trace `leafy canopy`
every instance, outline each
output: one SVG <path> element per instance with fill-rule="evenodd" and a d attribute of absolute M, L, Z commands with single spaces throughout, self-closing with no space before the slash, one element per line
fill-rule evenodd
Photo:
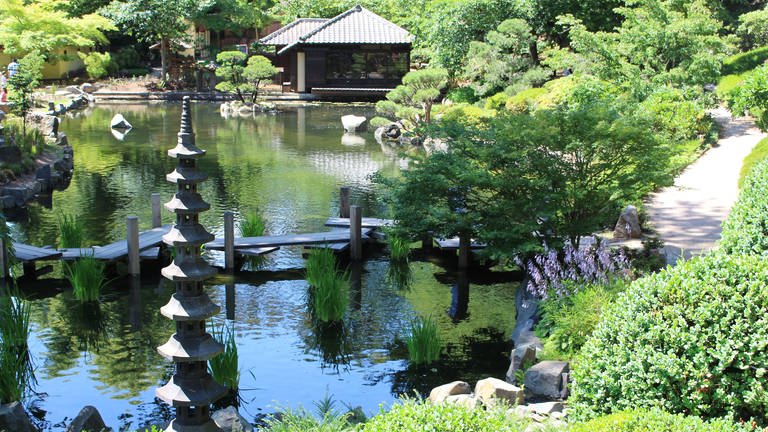
<path fill-rule="evenodd" d="M 387 101 L 381 101 L 376 104 L 377 111 L 383 115 L 397 120 L 405 119 L 414 124 L 431 122 L 431 112 L 433 104 L 439 99 L 441 90 L 446 87 L 448 75 L 446 70 L 437 67 L 409 72 L 404 76 L 401 84 L 387 94 Z"/>

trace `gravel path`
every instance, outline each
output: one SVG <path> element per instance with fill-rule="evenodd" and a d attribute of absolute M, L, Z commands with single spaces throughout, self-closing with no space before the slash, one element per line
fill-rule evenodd
<path fill-rule="evenodd" d="M 717 144 L 681 173 L 673 185 L 651 195 L 646 205 L 650 225 L 664 241 L 668 264 L 673 264 L 681 256 L 688 257 L 705 252 L 712 248 L 720 237 L 722 222 L 728 214 L 738 195 L 737 183 L 743 160 L 766 134 L 757 129 L 749 118 L 732 118 L 730 112 L 722 108 L 718 108 L 709 112 L 723 128 L 721 136 Z"/>

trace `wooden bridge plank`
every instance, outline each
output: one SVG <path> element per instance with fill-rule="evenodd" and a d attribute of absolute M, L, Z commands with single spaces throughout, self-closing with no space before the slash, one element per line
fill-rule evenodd
<path fill-rule="evenodd" d="M 306 245 L 304 249 L 330 249 L 335 252 L 342 252 L 348 250 L 350 246 L 349 242 L 345 243 L 336 243 L 322 244 Z"/>
<path fill-rule="evenodd" d="M 447 239 L 435 239 L 435 241 L 441 250 L 458 250 L 459 246 L 459 238 L 457 237 Z M 486 244 L 472 241 L 470 244 L 470 249 L 482 249 L 486 247 Z"/>
<path fill-rule="evenodd" d="M 259 256 L 274 252 L 280 249 L 280 247 L 266 247 L 264 248 L 240 249 L 235 252 L 239 254 L 245 256 Z"/>
<path fill-rule="evenodd" d="M 326 232 L 298 234 L 290 234 L 274 236 L 268 236 L 237 238 L 234 239 L 234 245 L 235 249 L 261 248 L 279 246 L 305 245 L 329 243 L 341 243 L 350 242 L 350 230 L 338 230 Z M 224 250 L 224 239 L 220 238 L 206 244 L 205 248 L 211 250 Z M 363 229 L 363 237 L 365 240 L 373 229 Z"/>
<path fill-rule="evenodd" d="M 372 218 L 362 218 L 362 222 L 361 226 L 364 228 L 378 228 L 390 226 L 394 224 L 393 220 L 386 219 Z M 349 218 L 338 218 L 334 217 L 332 218 L 328 218 L 325 223 L 326 226 L 335 227 L 349 228 L 350 225 Z"/>
<path fill-rule="evenodd" d="M 61 253 L 55 250 L 33 246 L 21 243 L 14 242 L 13 245 L 16 258 L 22 262 L 32 262 L 40 260 L 55 260 L 61 258 Z"/>

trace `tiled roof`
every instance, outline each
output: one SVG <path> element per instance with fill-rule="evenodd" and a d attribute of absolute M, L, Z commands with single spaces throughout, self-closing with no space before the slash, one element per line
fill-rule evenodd
<path fill-rule="evenodd" d="M 303 33 L 290 27 L 297 27 L 298 20 L 262 39 L 261 43 L 272 45 L 286 45 L 278 54 L 285 52 L 297 45 L 310 44 L 410 44 L 414 37 L 407 31 L 374 13 L 358 5 L 351 9 L 331 19 L 318 23 L 313 21 L 314 27 L 308 29 Z M 287 35 L 284 39 L 282 35 L 274 36 L 283 32 Z M 283 42 L 276 43 L 278 39 Z"/>
<path fill-rule="evenodd" d="M 259 40 L 260 43 L 266 45 L 289 45 L 293 43 L 302 36 L 308 33 L 329 20 L 330 19 L 316 18 L 301 18 L 292 22 L 272 33 Z"/>

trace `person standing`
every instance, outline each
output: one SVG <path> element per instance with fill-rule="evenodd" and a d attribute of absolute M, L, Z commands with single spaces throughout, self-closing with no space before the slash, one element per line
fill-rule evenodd
<path fill-rule="evenodd" d="M 0 90 L 5 89 L 7 85 L 7 81 L 5 69 L 0 69 Z"/>
<path fill-rule="evenodd" d="M 20 66 L 16 59 L 15 58 L 8 64 L 7 68 L 8 72 L 8 77 L 9 79 L 13 77 L 18 71 Z"/>

